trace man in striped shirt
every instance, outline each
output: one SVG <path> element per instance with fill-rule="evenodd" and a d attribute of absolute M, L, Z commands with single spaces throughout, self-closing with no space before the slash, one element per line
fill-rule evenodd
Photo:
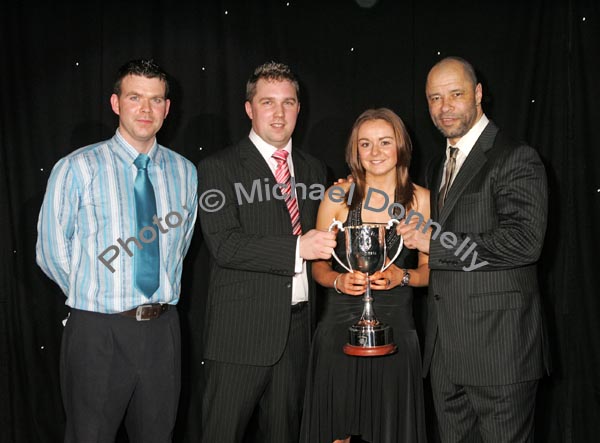
<path fill-rule="evenodd" d="M 62 397 L 67 417 L 65 442 L 113 442 L 123 417 L 131 442 L 170 442 L 175 421 L 180 388 L 180 338 L 179 319 L 175 306 L 179 300 L 183 260 L 190 244 L 196 217 L 197 199 L 197 175 L 195 166 L 182 156 L 157 143 L 156 136 L 170 110 L 169 87 L 166 73 L 151 60 L 132 60 L 119 69 L 110 102 L 113 112 L 119 116 L 119 125 L 113 138 L 77 150 L 58 161 L 50 176 L 38 223 L 37 262 L 43 270 L 64 292 L 71 310 L 63 335 L 60 363 Z"/>

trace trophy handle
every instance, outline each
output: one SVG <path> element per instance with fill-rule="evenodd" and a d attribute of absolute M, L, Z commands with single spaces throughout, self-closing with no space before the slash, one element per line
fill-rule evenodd
<path fill-rule="evenodd" d="M 328 230 L 330 233 L 335 226 L 343 232 L 345 230 L 341 221 L 339 221 L 334 218 L 332 223 L 329 227 Z M 353 270 L 348 267 L 342 263 L 342 262 L 338 257 L 333 249 L 332 254 L 333 256 L 340 265 L 349 272 L 353 274 Z"/>
<path fill-rule="evenodd" d="M 382 267 L 381 271 L 385 271 L 398 257 L 402 250 L 403 246 L 403 238 L 400 234 L 400 242 L 396 253 L 392 260 L 391 259 L 387 265 L 385 263 Z M 396 224 L 400 224 L 400 220 L 396 219 L 393 218 L 388 221 L 386 228 L 386 230 L 391 228 Z"/>

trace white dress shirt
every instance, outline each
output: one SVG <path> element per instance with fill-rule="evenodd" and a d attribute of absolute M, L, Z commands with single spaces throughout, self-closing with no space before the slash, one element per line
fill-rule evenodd
<path fill-rule="evenodd" d="M 448 162 L 450 154 L 450 145 L 459 149 L 456 157 L 456 164 L 453 176 L 450 185 L 451 186 L 460 169 L 483 131 L 489 122 L 489 120 L 484 113 L 479 121 L 473 125 L 473 126 L 455 145 L 451 145 L 447 138 L 446 159 L 445 165 Z M 444 169 L 440 190 L 445 180 L 445 167 Z"/>

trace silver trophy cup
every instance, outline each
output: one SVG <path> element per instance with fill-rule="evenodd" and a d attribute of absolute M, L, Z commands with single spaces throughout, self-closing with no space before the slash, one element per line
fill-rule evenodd
<path fill-rule="evenodd" d="M 333 252 L 334 257 L 342 267 L 349 272 L 359 271 L 367 274 L 367 285 L 363 300 L 363 312 L 358 322 L 349 327 L 349 341 L 344 347 L 345 354 L 357 356 L 377 356 L 390 354 L 396 352 L 397 347 L 393 342 L 393 332 L 391 326 L 381 322 L 376 318 L 373 308 L 373 299 L 371 295 L 371 287 L 368 277 L 379 270 L 384 271 L 398 258 L 403 246 L 403 240 L 401 236 L 399 246 L 393 258 L 386 265 L 387 250 L 385 238 L 386 231 L 400 222 L 395 219 L 391 219 L 386 223 L 369 223 L 353 226 L 345 226 L 339 221 L 334 219 L 328 230 L 331 231 L 336 228 L 345 233 L 345 246 L 346 252 L 345 263 Z"/>

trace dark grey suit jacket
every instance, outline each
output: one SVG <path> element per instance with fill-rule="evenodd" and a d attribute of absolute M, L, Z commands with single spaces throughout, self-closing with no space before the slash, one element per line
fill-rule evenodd
<path fill-rule="evenodd" d="M 536 264 L 542 249 L 547 220 L 547 185 L 544 167 L 536 151 L 530 147 L 510 140 L 490 121 L 484 130 L 456 176 L 440 214 L 437 203 L 445 156 L 439 159 L 428 172 L 428 186 L 430 190 L 432 219 L 441 225 L 441 231 L 456 234 L 456 242 L 448 235 L 439 234 L 436 240 L 431 240 L 429 263 L 431 269 L 428 300 L 428 320 L 423 372 L 427 374 L 435 345 L 451 381 L 463 385 L 498 385 L 538 379 L 549 365 L 537 277 Z M 477 266 L 484 261 L 489 263 L 469 272 L 463 269 Z M 477 245 L 465 258 L 473 243 Z"/>
<path fill-rule="evenodd" d="M 292 235 L 290 216 L 284 201 L 273 198 L 270 191 L 265 193 L 265 187 L 272 188 L 276 182 L 266 162 L 248 137 L 237 144 L 207 158 L 198 164 L 200 202 L 203 193 L 209 190 L 219 190 L 225 198 L 225 206 L 211 213 L 200 206 L 199 221 L 205 241 L 211 254 L 211 268 L 204 337 L 204 356 L 208 359 L 243 364 L 268 366 L 278 361 L 284 350 L 288 335 L 297 237 Z M 292 154 L 296 184 L 303 183 L 310 190 L 311 185 L 325 185 L 326 173 L 324 163 L 294 147 Z M 308 193 L 305 199 L 298 187 L 298 200 L 303 233 L 315 227 L 319 201 Z M 309 300 L 313 298 L 315 288 L 310 275 L 310 265 L 309 272 Z"/>

